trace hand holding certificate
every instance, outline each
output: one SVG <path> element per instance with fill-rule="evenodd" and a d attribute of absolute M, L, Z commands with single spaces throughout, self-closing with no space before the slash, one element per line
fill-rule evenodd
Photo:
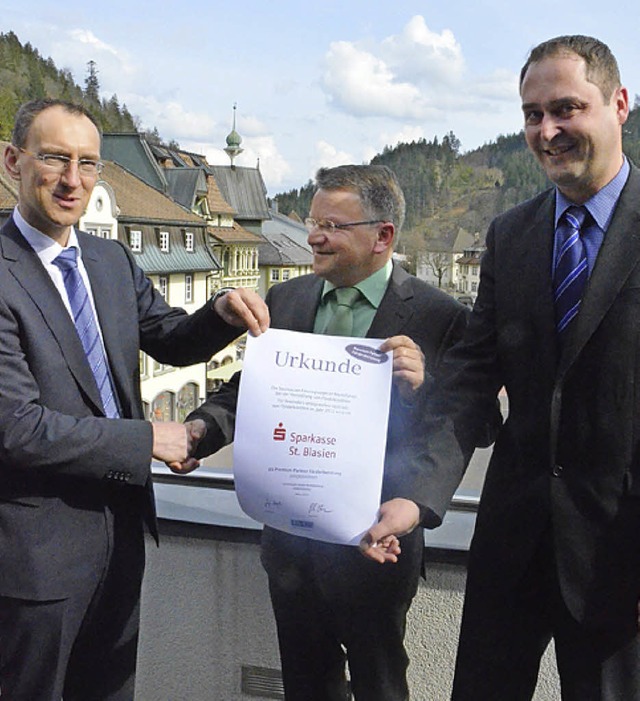
<path fill-rule="evenodd" d="M 363 533 L 375 522 L 380 501 L 389 408 L 392 366 L 391 355 L 378 350 L 383 340 L 327 336 L 272 329 L 256 337 L 248 337 L 238 401 L 234 445 L 234 471 L 237 496 L 244 511 L 253 518 L 280 530 L 328 542 L 357 545 Z"/>

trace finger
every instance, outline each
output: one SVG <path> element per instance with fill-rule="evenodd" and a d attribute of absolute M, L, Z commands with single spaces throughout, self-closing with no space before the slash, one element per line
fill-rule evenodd
<path fill-rule="evenodd" d="M 380 347 L 379 351 L 386 352 L 393 351 L 394 353 L 400 349 L 415 350 L 419 350 L 419 348 L 415 342 L 407 336 L 403 335 L 399 335 L 388 338 L 384 341 Z"/>
<path fill-rule="evenodd" d="M 180 462 L 174 461 L 175 462 L 166 463 L 171 471 L 177 474 L 187 474 L 193 471 L 199 467 L 200 462 L 194 458 L 188 458 L 184 461 Z"/>
<path fill-rule="evenodd" d="M 398 558 L 397 553 L 380 546 L 379 542 L 370 540 L 370 531 L 361 539 L 359 546 L 361 552 L 364 556 L 381 564 L 388 562 L 397 563 Z"/>

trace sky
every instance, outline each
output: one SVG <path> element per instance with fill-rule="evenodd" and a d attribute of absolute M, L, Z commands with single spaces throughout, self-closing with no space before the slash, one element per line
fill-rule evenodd
<path fill-rule="evenodd" d="M 527 3 L 510 0 L 319 0 L 314 3 L 287 0 L 179 1 L 110 0 L 106 3 L 39 0 L 0 2 L 0 32 L 14 31 L 23 45 L 28 42 L 60 69 L 69 68 L 77 84 L 84 85 L 88 61 L 95 61 L 102 98 L 116 96 L 146 128 L 157 128 L 164 141 L 175 140 L 185 149 L 205 155 L 211 164 L 229 164 L 224 149 L 235 116 L 244 151 L 235 159 L 238 166 L 260 167 L 269 196 L 305 185 L 319 167 L 367 162 L 386 146 L 455 133 L 464 152 L 522 128 L 517 75 L 532 46 L 559 34 L 589 34 L 605 41 L 616 55 L 632 104 L 640 86 L 637 0 L 621 0 L 613 5 L 594 0 L 539 0 Z"/>

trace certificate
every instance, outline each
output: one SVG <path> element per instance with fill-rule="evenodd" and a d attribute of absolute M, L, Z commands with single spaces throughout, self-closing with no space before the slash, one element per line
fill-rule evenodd
<path fill-rule="evenodd" d="M 380 502 L 391 386 L 392 354 L 379 352 L 382 339 L 337 337 L 272 329 L 256 337 L 248 336 L 239 391 L 234 442 L 234 474 L 237 497 L 243 510 L 254 519 L 285 532 L 334 543 L 357 545 L 364 532 L 375 522 Z"/>

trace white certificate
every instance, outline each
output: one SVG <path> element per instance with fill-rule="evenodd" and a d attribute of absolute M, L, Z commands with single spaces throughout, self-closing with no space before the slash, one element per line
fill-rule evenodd
<path fill-rule="evenodd" d="M 375 522 L 380 502 L 391 386 L 392 354 L 378 351 L 383 340 L 320 335 L 273 329 L 256 337 L 248 336 L 239 392 L 234 443 L 234 474 L 237 497 L 243 510 L 254 519 L 285 532 L 334 543 L 357 545 L 363 533 Z"/>

